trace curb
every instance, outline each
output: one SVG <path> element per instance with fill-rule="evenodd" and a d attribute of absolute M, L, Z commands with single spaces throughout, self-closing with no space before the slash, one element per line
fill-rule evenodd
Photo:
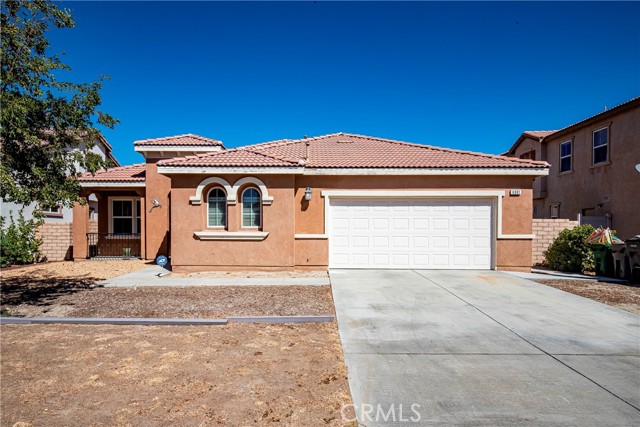
<path fill-rule="evenodd" d="M 183 325 L 187 326 L 198 325 L 202 326 L 209 325 L 225 325 L 228 323 L 227 319 L 190 319 L 168 318 L 57 318 L 53 317 L 49 318 L 27 318 L 5 317 L 0 319 L 0 324 L 67 324 L 100 325 L 106 324 L 117 325 Z"/>
<path fill-rule="evenodd" d="M 230 322 L 239 323 L 329 323 L 334 321 L 334 316 L 244 316 L 240 317 L 231 317 L 223 319 L 205 319 L 171 318 L 58 318 L 54 317 L 46 318 L 32 318 L 4 317 L 0 318 L 0 324 L 21 324 L 25 325 L 36 324 L 69 324 L 92 325 L 171 325 L 194 326 L 205 326 L 226 325 Z"/>
<path fill-rule="evenodd" d="M 240 317 L 229 317 L 226 319 L 230 322 L 239 323 L 329 323 L 334 321 L 334 316 L 244 316 Z"/>

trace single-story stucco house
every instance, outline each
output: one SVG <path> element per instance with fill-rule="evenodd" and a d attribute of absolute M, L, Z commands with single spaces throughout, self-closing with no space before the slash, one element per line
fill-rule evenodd
<path fill-rule="evenodd" d="M 325 270 L 329 268 L 448 269 L 484 269 L 529 270 L 531 265 L 532 235 L 532 186 L 534 178 L 548 174 L 549 165 L 544 162 L 463 151 L 345 133 L 338 133 L 316 137 L 268 142 L 226 150 L 220 141 L 189 134 L 134 142 L 135 150 L 143 154 L 147 162 L 84 175 L 79 178 L 87 196 L 94 194 L 100 202 L 99 233 L 88 233 L 88 207 L 77 204 L 74 209 L 74 258 L 138 256 L 148 259 L 167 254 L 175 272 L 215 270 Z"/>

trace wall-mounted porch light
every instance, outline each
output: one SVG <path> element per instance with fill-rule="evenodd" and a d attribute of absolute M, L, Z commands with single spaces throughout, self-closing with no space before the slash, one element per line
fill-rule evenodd
<path fill-rule="evenodd" d="M 312 191 L 310 187 L 307 187 L 305 191 L 305 199 L 306 201 L 310 201 L 312 196 Z"/>

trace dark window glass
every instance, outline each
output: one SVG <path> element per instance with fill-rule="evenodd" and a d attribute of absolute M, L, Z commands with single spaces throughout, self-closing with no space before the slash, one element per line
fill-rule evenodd
<path fill-rule="evenodd" d="M 594 160 L 594 164 L 602 163 L 607 161 L 607 146 L 602 146 L 594 149 L 594 153 L 593 156 Z"/>
<path fill-rule="evenodd" d="M 571 141 L 560 144 L 560 172 L 570 171 L 572 168 L 572 145 Z"/>
<path fill-rule="evenodd" d="M 132 227 L 132 222 L 131 218 L 113 218 L 113 234 L 130 234 L 133 232 Z"/>
<path fill-rule="evenodd" d="M 243 227 L 259 227 L 261 220 L 260 216 L 261 212 L 260 194 L 255 188 L 249 188 L 243 192 L 242 200 L 243 208 L 243 216 L 242 221 Z"/>
<path fill-rule="evenodd" d="M 222 227 L 226 226 L 226 195 L 222 189 L 217 188 L 210 191 L 208 197 L 208 226 L 213 227 Z"/>
<path fill-rule="evenodd" d="M 116 234 L 129 234 L 133 233 L 133 228 L 134 220 L 137 220 L 136 224 L 139 224 L 139 201 L 137 201 L 137 218 L 133 217 L 133 200 L 113 200 L 112 205 L 112 216 L 113 222 L 112 231 Z"/>
<path fill-rule="evenodd" d="M 606 162 L 608 159 L 608 128 L 604 128 L 594 132 L 593 135 L 593 164 L 596 164 Z"/>

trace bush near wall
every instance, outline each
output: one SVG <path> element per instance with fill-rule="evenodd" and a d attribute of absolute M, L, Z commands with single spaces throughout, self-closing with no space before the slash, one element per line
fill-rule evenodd
<path fill-rule="evenodd" d="M 562 230 L 574 228 L 579 225 L 578 221 L 566 219 L 533 219 L 532 223 L 533 233 L 535 236 L 532 242 L 532 265 L 543 265 L 545 261 L 544 253 L 557 237 Z"/>
<path fill-rule="evenodd" d="M 546 265 L 555 270 L 581 273 L 587 271 L 593 271 L 595 266 L 593 253 L 585 242 L 588 237 L 593 233 L 594 229 L 591 225 L 583 225 L 569 229 L 563 230 L 544 253 Z"/>
<path fill-rule="evenodd" d="M 7 225 L 4 217 L 0 217 L 0 266 L 4 267 L 12 265 L 16 265 L 34 263 L 40 261 L 41 257 L 40 246 L 43 240 L 36 235 L 37 227 L 42 223 L 42 219 L 32 219 L 26 220 L 21 209 L 17 220 L 15 221 L 12 214 Z"/>

